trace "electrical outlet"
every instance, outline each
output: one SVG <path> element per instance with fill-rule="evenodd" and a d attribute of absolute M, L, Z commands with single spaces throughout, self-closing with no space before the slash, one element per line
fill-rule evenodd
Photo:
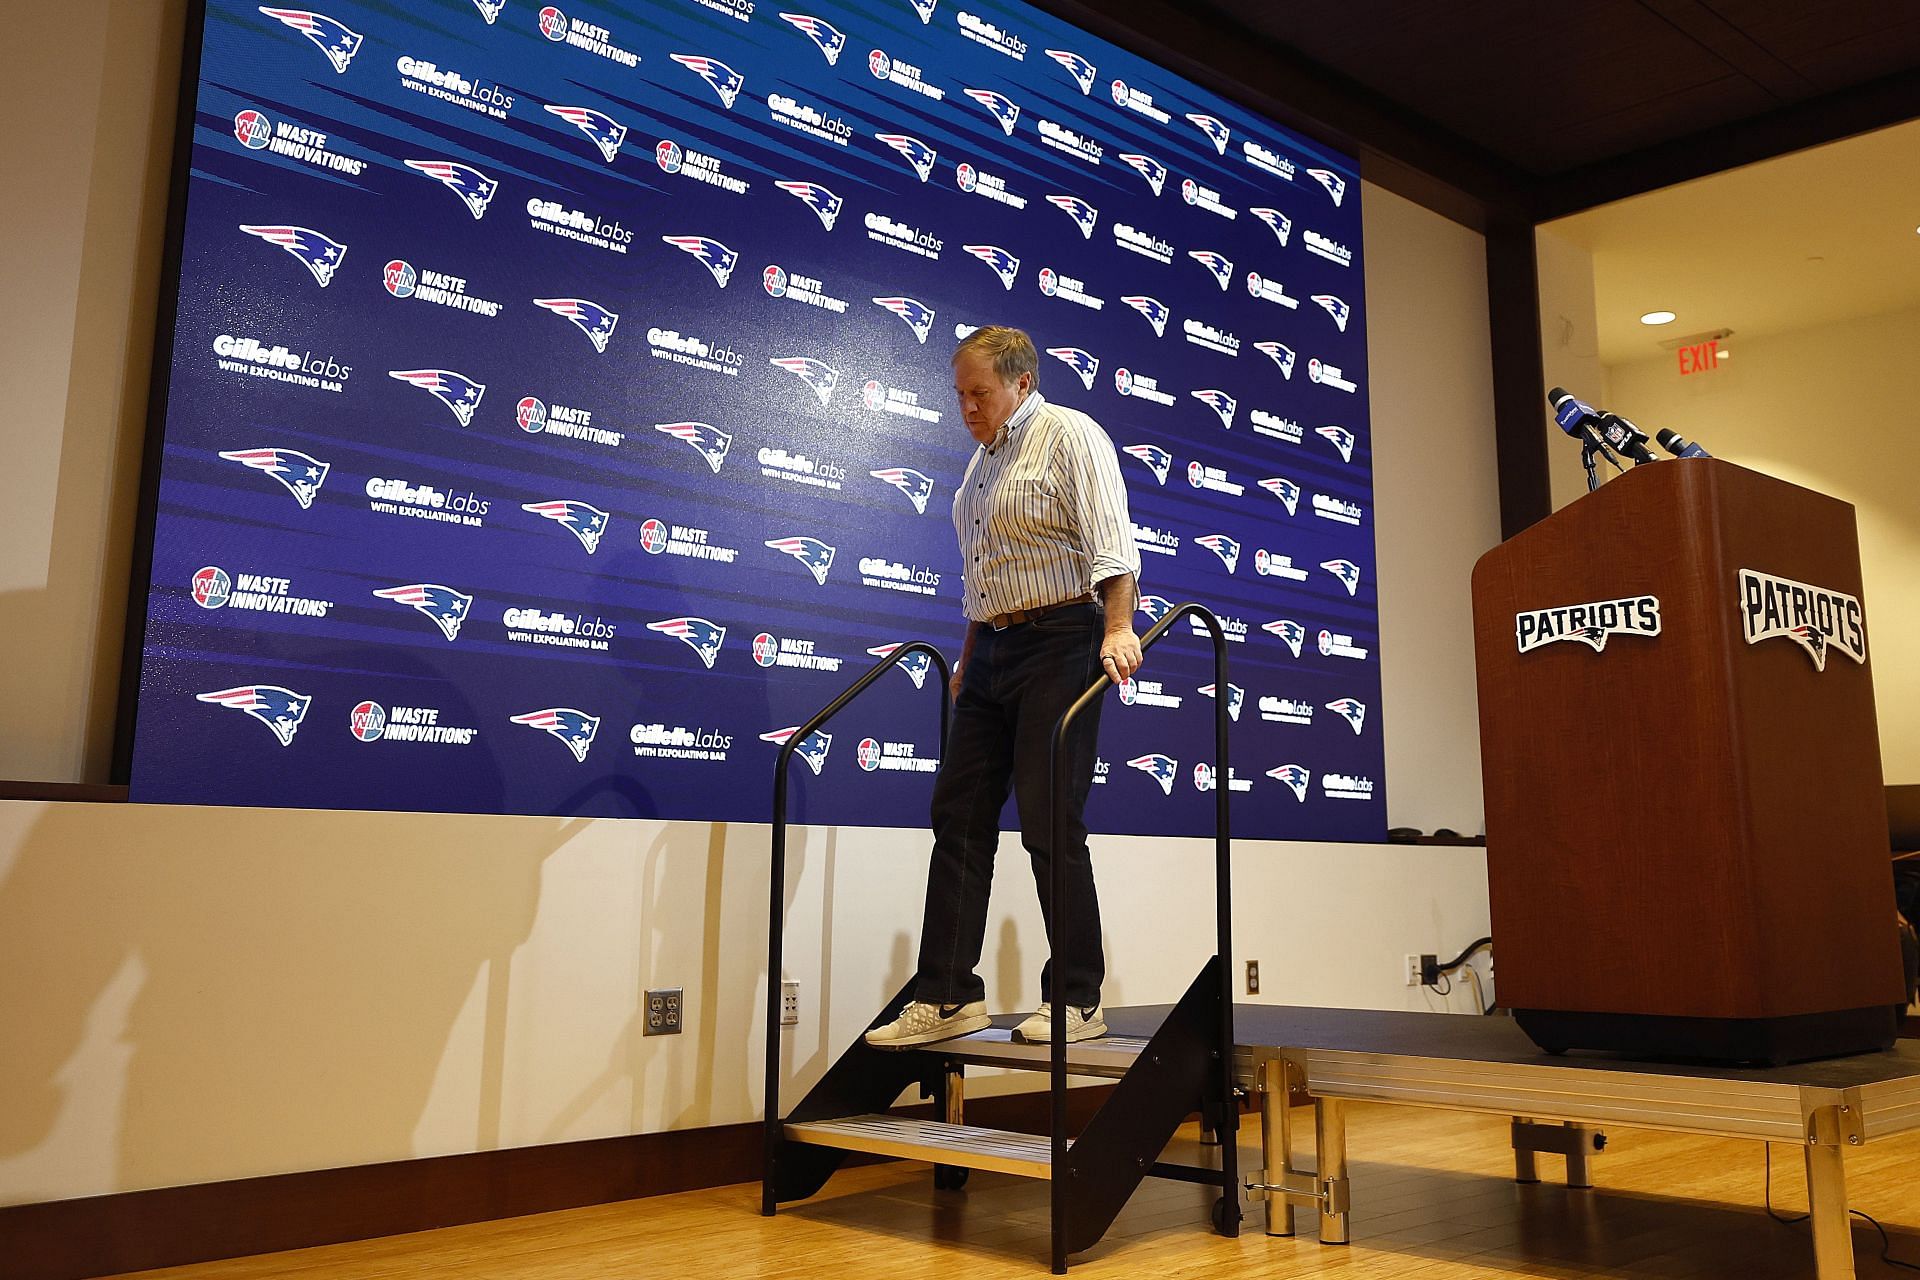
<path fill-rule="evenodd" d="M 1440 973 L 1437 962 L 1437 955 L 1427 953 L 1420 956 L 1420 981 L 1423 986 L 1436 986 L 1440 979 Z"/>
<path fill-rule="evenodd" d="M 1258 994 L 1260 990 L 1260 981 L 1259 962 L 1255 960 L 1249 960 L 1245 962 L 1246 972 L 1246 994 Z"/>
<path fill-rule="evenodd" d="M 780 1025 L 798 1025 L 800 1019 L 800 983 L 794 980 L 782 980 L 781 988 Z"/>
<path fill-rule="evenodd" d="M 647 1036 L 681 1034 L 682 1027 L 683 989 L 679 988 L 649 990 L 645 991 L 646 1019 L 643 1034 Z"/>
<path fill-rule="evenodd" d="M 1405 986 L 1416 987 L 1421 985 L 1422 967 L 1422 958 L 1419 954 L 1409 953 L 1405 955 L 1404 976 Z"/>

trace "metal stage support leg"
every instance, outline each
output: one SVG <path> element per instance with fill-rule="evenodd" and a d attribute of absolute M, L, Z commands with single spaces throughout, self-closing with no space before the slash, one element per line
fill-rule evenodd
<path fill-rule="evenodd" d="M 1539 1181 L 1535 1154 L 1543 1152 L 1563 1155 L 1567 1163 L 1567 1185 L 1571 1188 L 1588 1188 L 1592 1186 L 1591 1157 L 1606 1146 L 1605 1133 L 1595 1128 L 1570 1122 L 1556 1124 L 1536 1122 L 1523 1117 L 1513 1117 L 1511 1125 L 1511 1140 L 1514 1153 L 1516 1182 L 1530 1184 Z"/>
<path fill-rule="evenodd" d="M 1349 1242 L 1349 1199 L 1347 1164 L 1345 1103 L 1339 1098 L 1315 1098 L 1315 1110 L 1317 1177 L 1324 1196 L 1320 1203 L 1320 1239 L 1323 1244 L 1344 1244 Z"/>
<path fill-rule="evenodd" d="M 1825 1107 L 1814 1111 L 1809 1119 L 1805 1162 L 1817 1280 L 1851 1280 L 1855 1273 L 1845 1184 L 1844 1147 L 1841 1132 L 1843 1108 Z"/>
<path fill-rule="evenodd" d="M 1285 1189 L 1292 1171 L 1292 1157 L 1289 1084 L 1283 1060 L 1271 1059 L 1261 1064 L 1262 1134 L 1263 1173 L 1267 1214 L 1266 1234 L 1276 1236 L 1293 1236 L 1296 1231 L 1294 1205 Z"/>

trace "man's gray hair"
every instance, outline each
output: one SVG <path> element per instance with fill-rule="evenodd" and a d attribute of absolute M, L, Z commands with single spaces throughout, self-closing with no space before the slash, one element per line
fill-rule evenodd
<path fill-rule="evenodd" d="M 975 330 L 960 342 L 953 356 L 955 363 L 963 354 L 974 352 L 989 358 L 996 374 L 1004 384 L 1013 384 L 1023 372 L 1033 376 L 1032 388 L 1038 389 L 1038 367 L 1037 350 L 1029 335 L 1016 327 L 989 325 Z"/>

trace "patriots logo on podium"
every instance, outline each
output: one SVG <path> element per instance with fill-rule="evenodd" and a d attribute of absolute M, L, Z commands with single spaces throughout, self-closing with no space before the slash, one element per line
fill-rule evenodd
<path fill-rule="evenodd" d="M 611 164 L 616 159 L 627 134 L 627 127 L 601 112 L 579 106 L 547 105 L 545 110 L 572 124 L 593 141 L 607 163 Z"/>
<path fill-rule="evenodd" d="M 1144 295 L 1122 296 L 1121 301 L 1134 309 L 1145 318 L 1153 328 L 1157 336 L 1163 337 L 1166 325 L 1171 315 L 1170 308 L 1155 298 Z"/>
<path fill-rule="evenodd" d="M 1348 722 L 1357 736 L 1361 733 L 1366 711 L 1366 705 L 1350 697 L 1342 697 L 1326 704 L 1326 709 L 1333 711 Z"/>
<path fill-rule="evenodd" d="M 1192 390 L 1189 394 L 1212 408 L 1220 418 L 1224 428 L 1231 430 L 1238 402 L 1225 391 L 1217 389 Z"/>
<path fill-rule="evenodd" d="M 451 411 L 463 427 L 468 427 L 487 387 L 452 371 L 423 369 L 421 370 L 389 371 L 389 376 L 431 393 Z"/>
<path fill-rule="evenodd" d="M 835 553 L 835 548 L 817 539 L 799 535 L 765 541 L 763 545 L 793 557 L 806 567 L 814 576 L 818 584 L 824 585 Z"/>
<path fill-rule="evenodd" d="M 770 364 L 787 370 L 802 379 L 814 392 L 823 406 L 828 405 L 837 380 L 837 371 L 819 360 L 803 357 L 770 358 Z"/>
<path fill-rule="evenodd" d="M 1228 712 L 1230 719 L 1237 722 L 1240 716 L 1244 701 L 1245 691 L 1242 687 L 1229 682 Z M 1199 692 L 1210 698 L 1217 697 L 1217 684 L 1210 683 L 1200 687 Z"/>
<path fill-rule="evenodd" d="M 1208 534 L 1195 539 L 1197 543 L 1213 551 L 1221 560 L 1230 574 L 1236 571 L 1242 544 L 1227 534 Z"/>
<path fill-rule="evenodd" d="M 935 310 L 912 298 L 901 296 L 872 298 L 873 302 L 899 316 L 914 333 L 920 343 L 925 344 L 936 314 Z"/>
<path fill-rule="evenodd" d="M 1310 771 L 1298 764 L 1284 764 L 1265 772 L 1267 776 L 1272 777 L 1287 786 L 1295 795 L 1297 801 L 1304 802 L 1310 781 Z"/>
<path fill-rule="evenodd" d="M 1248 210 L 1275 233 L 1281 246 L 1285 247 L 1289 240 L 1292 222 L 1288 216 L 1276 209 L 1265 207 L 1252 207 Z"/>
<path fill-rule="evenodd" d="M 1784 633 L 1787 637 L 1805 648 L 1813 661 L 1817 671 L 1823 672 L 1829 644 L 1828 632 L 1816 625 L 1806 624 L 1790 628 Z M 1597 652 L 1604 640 L 1604 634 L 1600 643 L 1593 644 Z"/>
<path fill-rule="evenodd" d="M 1151 623 L 1157 623 L 1173 608 L 1172 603 L 1165 598 L 1156 595 L 1144 594 L 1140 596 L 1139 608 L 1142 613 L 1146 614 Z"/>
<path fill-rule="evenodd" d="M 924 25 L 929 24 L 936 10 L 938 0 L 912 0 L 913 6 Z"/>
<path fill-rule="evenodd" d="M 1320 563 L 1320 567 L 1332 574 L 1341 582 L 1350 596 L 1356 595 L 1360 577 L 1360 567 L 1348 559 L 1335 559 Z"/>
<path fill-rule="evenodd" d="M 439 584 L 411 584 L 374 590 L 373 594 L 411 607 L 434 622 L 449 643 L 455 641 L 473 603 L 473 597 Z"/>
<path fill-rule="evenodd" d="M 1272 477 L 1259 480 L 1257 485 L 1271 493 L 1284 503 L 1290 517 L 1296 514 L 1301 491 L 1300 485 L 1293 481 L 1282 477 Z"/>
<path fill-rule="evenodd" d="M 1169 451 L 1155 444 L 1126 445 L 1121 451 L 1128 455 L 1134 457 L 1149 467 L 1159 484 L 1164 486 L 1170 467 L 1172 456 Z"/>
<path fill-rule="evenodd" d="M 488 26 L 494 24 L 505 6 L 507 0 L 473 0 Z"/>
<path fill-rule="evenodd" d="M 826 761 L 831 743 L 831 734 L 817 730 L 803 738 L 795 748 L 795 754 L 799 755 L 818 777 Z M 780 745 L 786 744 L 799 729 L 797 725 L 759 735 L 760 740 Z"/>
<path fill-rule="evenodd" d="M 1262 629 L 1276 636 L 1286 644 L 1296 659 L 1302 655 L 1305 631 L 1302 625 L 1292 619 L 1280 619 L 1262 625 Z"/>
<path fill-rule="evenodd" d="M 690 421 L 655 425 L 655 430 L 670 435 L 687 443 L 701 454 L 715 474 L 719 473 L 728 453 L 732 439 L 730 435 L 704 423 Z"/>
<path fill-rule="evenodd" d="M 588 300 L 576 298 L 536 299 L 533 304 L 569 319 L 593 344 L 597 352 L 604 353 L 611 335 L 619 319 L 618 315 Z"/>
<path fill-rule="evenodd" d="M 1296 359 L 1294 350 L 1286 345 L 1276 341 L 1265 341 L 1252 344 L 1256 349 L 1269 356 L 1288 380 L 1292 377 Z"/>
<path fill-rule="evenodd" d="M 963 92 L 991 112 L 1007 136 L 1012 136 L 1021 108 L 1005 96 L 986 89 L 965 88 Z"/>
<path fill-rule="evenodd" d="M 363 37 L 331 17 L 311 11 L 261 6 L 259 12 L 306 36 L 327 58 L 337 73 L 344 73 L 363 42 Z"/>
<path fill-rule="evenodd" d="M 776 181 L 775 185 L 802 200 L 813 210 L 826 230 L 831 231 L 843 204 L 842 198 L 828 189 L 815 183 L 804 181 Z"/>
<path fill-rule="evenodd" d="M 1165 181 L 1169 173 L 1168 169 L 1158 161 L 1143 154 L 1131 153 L 1121 153 L 1120 159 L 1136 170 L 1150 185 L 1156 198 L 1161 195 Z"/>
<path fill-rule="evenodd" d="M 197 701 L 214 704 L 244 712 L 270 729 L 283 747 L 290 745 L 311 704 L 311 696 L 300 694 L 281 686 L 251 685 L 195 695 Z"/>
<path fill-rule="evenodd" d="M 1047 347 L 1047 353 L 1066 363 L 1081 379 L 1086 390 L 1091 390 L 1099 365 L 1098 359 L 1083 349 L 1075 347 Z"/>
<path fill-rule="evenodd" d="M 523 510 L 561 524 L 571 531 L 589 554 L 595 553 L 610 519 L 609 513 L 578 500 L 551 500 L 521 505 Z"/>
<path fill-rule="evenodd" d="M 993 273 L 1000 277 L 1000 283 L 1010 290 L 1014 287 L 1014 276 L 1020 275 L 1020 259 L 995 244 L 963 244 L 959 246 L 993 269 Z"/>
<path fill-rule="evenodd" d="M 1174 779 L 1178 771 L 1178 764 L 1176 760 L 1163 754 L 1154 753 L 1141 755 L 1127 761 L 1128 765 L 1145 773 L 1159 783 L 1165 795 L 1170 796 Z"/>
<path fill-rule="evenodd" d="M 1188 253 L 1189 257 L 1207 268 L 1223 291 L 1229 289 L 1233 276 L 1233 263 L 1222 255 L 1216 252 L 1207 250 L 1193 250 Z"/>
<path fill-rule="evenodd" d="M 578 763 L 584 763 L 600 723 L 600 719 L 573 708 L 556 707 L 521 714 L 510 717 L 511 722 L 543 730 L 566 745 Z"/>
<path fill-rule="evenodd" d="M 712 668 L 724 641 L 726 628 L 702 618 L 687 616 L 647 624 L 647 629 L 680 639 L 697 653 L 707 668 Z"/>
<path fill-rule="evenodd" d="M 892 467 L 870 471 L 870 476 L 885 482 L 899 490 L 913 505 L 917 513 L 924 514 L 933 488 L 932 478 L 912 468 Z"/>
<path fill-rule="evenodd" d="M 717 241 L 702 236 L 661 236 L 662 241 L 680 249 L 705 265 L 721 289 L 726 287 L 739 256 L 737 252 Z"/>
<path fill-rule="evenodd" d="M 1320 168 L 1310 168 L 1306 171 L 1319 182 L 1328 193 L 1336 207 L 1341 206 L 1346 186 L 1345 181 L 1338 175 L 1326 169 Z"/>
<path fill-rule="evenodd" d="M 1331 424 L 1316 428 L 1315 433 L 1330 442 L 1340 454 L 1344 461 L 1350 462 L 1356 439 L 1352 432 L 1340 426 Z"/>
<path fill-rule="evenodd" d="M 837 65 L 837 59 L 846 43 L 846 35 L 822 19 L 802 14 L 781 12 L 779 17 L 810 37 L 824 55 L 830 66 Z"/>
<path fill-rule="evenodd" d="M 320 286 L 324 288 L 329 284 L 347 251 L 347 247 L 312 229 L 294 226 L 264 225 L 243 225 L 238 229 L 280 247 L 300 260 L 309 270 Z"/>
<path fill-rule="evenodd" d="M 1083 239 L 1090 239 L 1098 219 L 1098 210 L 1084 200 L 1070 195 L 1058 194 L 1051 194 L 1046 197 L 1047 201 L 1068 214 L 1083 234 Z"/>
<path fill-rule="evenodd" d="M 464 202 L 475 220 L 482 218 L 499 186 L 497 181 L 468 166 L 450 161 L 408 159 L 404 161 L 406 166 L 441 182 Z"/>
<path fill-rule="evenodd" d="M 1218 154 L 1224 155 L 1230 139 L 1230 129 L 1225 123 L 1213 116 L 1201 113 L 1187 113 L 1185 118 L 1201 130 L 1215 146 Z"/>
<path fill-rule="evenodd" d="M 303 509 L 310 509 L 331 465 L 301 452 L 283 448 L 260 448 L 251 450 L 223 451 L 218 454 L 222 459 L 235 462 L 270 475 L 291 493 Z"/>
<path fill-rule="evenodd" d="M 1084 96 L 1088 95 L 1097 76 L 1096 66 L 1080 55 L 1067 50 L 1047 49 L 1046 54 L 1068 73 L 1075 80 Z"/>
<path fill-rule="evenodd" d="M 882 133 L 873 136 L 907 160 L 922 182 L 927 182 L 937 157 L 936 151 L 925 143 L 908 135 L 896 133 Z"/>
<path fill-rule="evenodd" d="M 931 657 L 923 651 L 915 650 L 899 660 L 895 665 L 911 679 L 917 688 L 923 688 L 926 677 L 932 666 Z M 902 646 L 896 642 L 867 648 L 868 655 L 884 658 Z"/>
<path fill-rule="evenodd" d="M 727 109 L 731 109 L 743 83 L 743 76 L 725 64 L 710 57 L 672 53 L 669 58 L 700 76 L 710 86 Z"/>
<path fill-rule="evenodd" d="M 1312 299 L 1326 310 L 1340 331 L 1344 333 L 1350 311 L 1348 304 L 1338 297 L 1330 294 L 1311 295 Z"/>

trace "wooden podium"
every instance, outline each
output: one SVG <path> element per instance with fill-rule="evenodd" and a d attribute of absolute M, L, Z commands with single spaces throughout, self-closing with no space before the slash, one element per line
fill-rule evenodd
<path fill-rule="evenodd" d="M 1886 841 L 1884 799 L 1853 510 L 1848 504 L 1716 459 L 1686 459 L 1639 466 L 1484 555 L 1472 574 L 1492 923 L 1500 1000 L 1543 1049 L 1598 1048 L 1648 1056 L 1782 1062 L 1890 1046 L 1904 994 Z"/>

